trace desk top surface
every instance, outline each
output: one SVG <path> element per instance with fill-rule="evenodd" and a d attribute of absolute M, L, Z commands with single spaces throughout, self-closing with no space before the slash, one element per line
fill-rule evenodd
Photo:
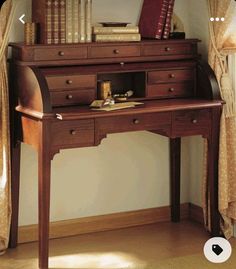
<path fill-rule="evenodd" d="M 81 106 L 59 107 L 53 109 L 52 113 L 42 113 L 34 111 L 29 109 L 25 109 L 19 106 L 15 109 L 23 114 L 27 114 L 36 118 L 43 119 L 52 119 L 69 120 L 86 119 L 106 117 L 127 115 L 160 112 L 168 112 L 182 110 L 188 110 L 199 109 L 210 108 L 222 106 L 222 101 L 220 100 L 191 99 L 168 99 L 166 100 L 156 100 L 142 101 L 143 105 L 136 106 L 135 108 L 129 108 L 120 110 L 110 111 L 96 111 L 92 110 L 87 106 Z"/>

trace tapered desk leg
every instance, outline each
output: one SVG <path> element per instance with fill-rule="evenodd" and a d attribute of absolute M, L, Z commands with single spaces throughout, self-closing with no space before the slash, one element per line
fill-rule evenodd
<path fill-rule="evenodd" d="M 180 220 L 180 169 L 181 149 L 181 138 L 173 138 L 175 139 L 170 139 L 170 172 L 171 190 L 170 188 L 171 196 L 171 218 L 172 222 L 179 222 Z"/>
<path fill-rule="evenodd" d="M 212 236 L 219 236 L 220 232 L 220 216 L 218 208 L 218 168 L 219 146 L 219 142 L 220 122 L 221 108 L 216 108 L 211 111 L 213 111 L 212 124 L 212 130 L 210 136 L 208 140 L 208 164 L 207 169 L 208 169 L 207 173 L 208 179 L 208 185 L 210 197 L 211 225 L 211 232 Z"/>
<path fill-rule="evenodd" d="M 12 209 L 11 225 L 10 232 L 9 247 L 14 249 L 17 245 L 18 231 L 18 223 L 19 203 L 19 187 L 20 167 L 20 162 L 21 146 L 20 142 L 15 145 L 11 145 L 11 189 Z"/>
<path fill-rule="evenodd" d="M 49 228 L 50 206 L 50 185 L 51 163 L 51 158 L 50 153 L 48 149 L 49 144 L 47 140 L 51 137 L 43 128 L 42 133 L 42 140 L 39 146 L 38 157 L 38 187 L 39 219 L 39 269 L 48 269 L 49 245 Z"/>

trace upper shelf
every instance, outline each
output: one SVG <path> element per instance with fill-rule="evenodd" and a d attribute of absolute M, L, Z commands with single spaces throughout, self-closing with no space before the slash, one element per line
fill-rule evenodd
<path fill-rule="evenodd" d="M 13 59 L 19 61 L 19 64 L 23 65 L 52 66 L 60 64 L 61 65 L 68 65 L 98 63 L 113 63 L 149 61 L 166 60 L 171 60 L 192 59 L 198 57 L 197 50 L 197 43 L 200 41 L 196 39 L 184 39 L 180 40 L 143 40 L 139 42 L 127 42 L 105 43 L 86 43 L 57 45 L 31 45 L 27 46 L 22 43 L 11 43 Z"/>

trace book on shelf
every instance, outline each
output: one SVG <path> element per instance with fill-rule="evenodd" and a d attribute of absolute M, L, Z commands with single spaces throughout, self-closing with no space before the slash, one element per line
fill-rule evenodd
<path fill-rule="evenodd" d="M 66 0 L 60 0 L 59 5 L 59 43 L 63 44 L 66 43 Z"/>
<path fill-rule="evenodd" d="M 36 22 L 38 27 L 37 32 L 38 34 L 37 43 L 44 44 L 63 44 L 67 43 L 92 42 L 92 0 L 32 0 L 32 22 Z"/>
<path fill-rule="evenodd" d="M 85 33 L 86 33 L 85 37 L 85 41 L 87 42 L 91 42 L 92 40 L 92 0 L 86 0 L 85 7 Z"/>
<path fill-rule="evenodd" d="M 74 43 L 78 43 L 80 38 L 79 35 L 79 16 L 80 8 L 80 4 L 79 2 L 81 1 L 76 0 L 72 0 L 72 16 L 73 14 L 72 19 L 72 42 Z"/>
<path fill-rule="evenodd" d="M 52 14 L 51 18 L 52 30 L 52 44 L 59 44 L 59 0 L 52 0 Z"/>
<path fill-rule="evenodd" d="M 96 42 L 118 42 L 127 41 L 125 42 L 134 41 L 140 41 L 141 39 L 141 35 L 137 33 L 131 34 L 127 33 L 129 34 L 97 34 L 93 35 L 93 40 Z"/>
<path fill-rule="evenodd" d="M 145 38 L 150 38 L 161 39 L 162 37 L 163 30 L 165 23 L 168 8 L 169 4 L 169 0 L 144 0 L 140 17 L 139 22 L 139 27 L 141 36 Z"/>
<path fill-rule="evenodd" d="M 132 34 L 139 33 L 139 28 L 138 26 L 134 26 L 116 27 L 108 27 L 98 26 L 94 26 L 93 29 L 93 34 L 123 34 L 130 33 Z"/>
<path fill-rule="evenodd" d="M 167 11 L 165 23 L 163 31 L 163 39 L 168 39 L 170 34 L 171 28 L 171 23 L 173 12 L 175 0 L 169 0 L 169 3 Z"/>

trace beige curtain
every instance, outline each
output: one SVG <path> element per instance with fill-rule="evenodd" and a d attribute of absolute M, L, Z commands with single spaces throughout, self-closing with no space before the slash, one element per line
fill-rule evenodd
<path fill-rule="evenodd" d="M 230 238 L 233 234 L 233 224 L 236 219 L 236 132 L 235 89 L 232 88 L 232 83 L 228 71 L 227 55 L 236 49 L 236 43 L 233 44 L 234 37 L 233 36 L 234 32 L 229 31 L 232 27 L 232 21 L 236 8 L 236 4 L 234 0 L 207 0 L 209 11 L 209 16 L 215 18 L 225 18 L 225 21 L 216 21 L 212 22 L 209 20 L 210 37 L 209 54 L 209 63 L 215 72 L 217 78 L 220 85 L 222 99 L 226 101 L 226 105 L 223 108 L 223 112 L 221 117 L 220 132 L 219 159 L 219 209 L 222 218 L 221 223 L 221 228 L 226 238 Z M 209 223 L 209 205 L 208 201 L 204 200 L 205 224 L 210 231 Z M 207 191 L 206 180 L 203 189 L 205 194 Z M 204 194 L 203 197 L 207 197 Z"/>
<path fill-rule="evenodd" d="M 10 224 L 11 214 L 11 195 L 10 186 L 11 188 L 10 179 L 10 143 L 9 120 L 8 92 L 8 80 L 7 76 L 6 55 L 6 51 L 7 49 L 9 32 L 12 21 L 14 11 L 15 7 L 15 3 L 11 0 L 7 0 L 3 5 L 0 11 L 0 254 L 3 254 L 6 249 L 8 245 L 9 237 Z"/>

